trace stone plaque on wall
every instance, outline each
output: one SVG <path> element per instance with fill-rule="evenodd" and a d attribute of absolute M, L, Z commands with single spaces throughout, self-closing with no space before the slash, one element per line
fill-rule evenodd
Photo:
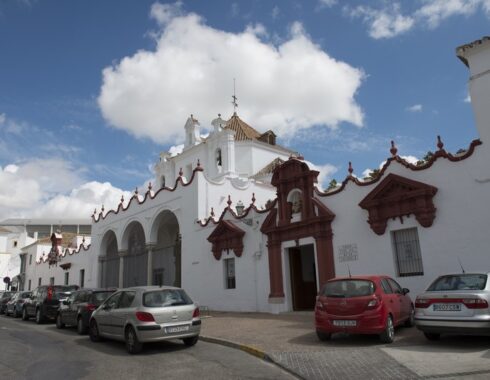
<path fill-rule="evenodd" d="M 358 251 L 357 244 L 348 244 L 344 245 L 338 246 L 338 256 L 339 262 L 357 261 L 358 259 Z"/>

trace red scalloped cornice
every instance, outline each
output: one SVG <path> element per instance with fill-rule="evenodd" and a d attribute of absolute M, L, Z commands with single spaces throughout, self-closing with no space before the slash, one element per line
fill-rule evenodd
<path fill-rule="evenodd" d="M 137 194 L 134 194 L 130 199 L 126 207 L 124 207 L 122 201 L 118 206 L 117 210 L 110 210 L 104 215 L 102 211 L 96 216 L 92 214 L 92 221 L 95 223 L 99 222 L 101 219 L 104 220 L 111 214 L 117 215 L 119 212 L 126 211 L 134 200 L 140 205 L 144 203 L 148 198 L 152 199 L 156 198 L 159 193 L 163 191 L 168 191 L 172 192 L 176 190 L 179 183 L 184 187 L 191 185 L 194 179 L 197 172 L 202 172 L 203 170 L 198 159 L 198 165 L 194 169 L 191 177 L 188 182 L 184 182 L 182 178 L 182 172 L 179 173 L 179 177 L 176 179 L 175 184 L 173 188 L 165 187 L 160 188 L 159 190 L 152 195 L 151 193 L 151 189 L 147 190 L 142 201 L 140 201 Z"/>
<path fill-rule="evenodd" d="M 476 147 L 482 144 L 481 140 L 475 138 L 471 143 L 465 154 L 455 156 L 442 148 L 435 152 L 431 158 L 431 159 L 422 165 L 415 165 L 408 162 L 398 155 L 395 155 L 389 158 L 380 170 L 379 175 L 371 181 L 362 181 L 350 174 L 345 178 L 340 187 L 332 191 L 323 192 L 317 188 L 315 188 L 315 193 L 319 196 L 325 197 L 334 195 L 342 191 L 346 187 L 347 183 L 352 182 L 359 186 L 367 186 L 375 183 L 381 180 L 385 172 L 392 162 L 395 161 L 409 169 L 415 171 L 425 170 L 429 168 L 440 158 L 448 159 L 451 162 L 459 162 L 469 157 L 473 154 Z"/>
<path fill-rule="evenodd" d="M 424 227 L 430 227 L 435 217 L 436 208 L 433 203 L 433 197 L 437 192 L 437 188 L 433 186 L 394 174 L 389 174 L 384 178 L 382 182 L 359 203 L 359 206 L 368 211 L 369 215 L 368 222 L 375 233 L 382 236 L 386 230 L 387 222 L 390 218 L 400 218 L 403 222 L 403 217 L 414 214 L 418 222 Z"/>

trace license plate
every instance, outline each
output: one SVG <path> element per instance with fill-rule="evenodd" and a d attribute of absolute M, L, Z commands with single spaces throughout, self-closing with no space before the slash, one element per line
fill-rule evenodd
<path fill-rule="evenodd" d="M 333 323 L 334 326 L 341 327 L 352 327 L 357 325 L 357 321 L 355 320 L 334 320 Z"/>
<path fill-rule="evenodd" d="M 175 333 L 187 331 L 189 330 L 189 325 L 184 325 L 186 326 L 181 326 L 167 327 L 166 329 L 166 333 Z"/>
<path fill-rule="evenodd" d="M 433 310 L 436 311 L 461 311 L 461 304 L 457 304 L 446 303 L 442 304 L 434 304 L 433 306 Z"/>

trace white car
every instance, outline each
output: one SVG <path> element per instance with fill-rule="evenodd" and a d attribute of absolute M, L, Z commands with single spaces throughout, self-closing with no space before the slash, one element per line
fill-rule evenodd
<path fill-rule="evenodd" d="M 96 342 L 103 338 L 107 338 L 124 341 L 128 352 L 132 354 L 138 353 L 142 350 L 144 342 L 153 342 L 176 339 L 181 339 L 186 346 L 192 346 L 197 343 L 199 337 L 201 325 L 200 312 L 198 307 L 190 298 L 183 289 L 172 287 L 145 286 L 122 289 L 112 295 L 93 312 L 89 324 L 89 332 L 91 340 Z"/>
<path fill-rule="evenodd" d="M 427 289 L 424 293 L 417 296 L 415 303 L 415 326 L 423 332 L 428 340 L 438 340 L 442 333 L 484 335 L 490 335 L 490 284 L 488 280 L 489 272 L 476 273 L 450 274 L 438 277 Z"/>

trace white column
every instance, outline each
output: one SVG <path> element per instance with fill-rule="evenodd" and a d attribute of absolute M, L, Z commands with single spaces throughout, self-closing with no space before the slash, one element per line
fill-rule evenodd
<path fill-rule="evenodd" d="M 150 286 L 152 285 L 152 281 L 153 263 L 153 247 L 152 245 L 148 245 L 147 248 L 147 285 Z"/>
<path fill-rule="evenodd" d="M 127 252 L 128 251 L 119 251 L 119 283 L 118 287 L 121 288 L 125 287 L 124 286 L 124 256 L 126 256 Z"/>

